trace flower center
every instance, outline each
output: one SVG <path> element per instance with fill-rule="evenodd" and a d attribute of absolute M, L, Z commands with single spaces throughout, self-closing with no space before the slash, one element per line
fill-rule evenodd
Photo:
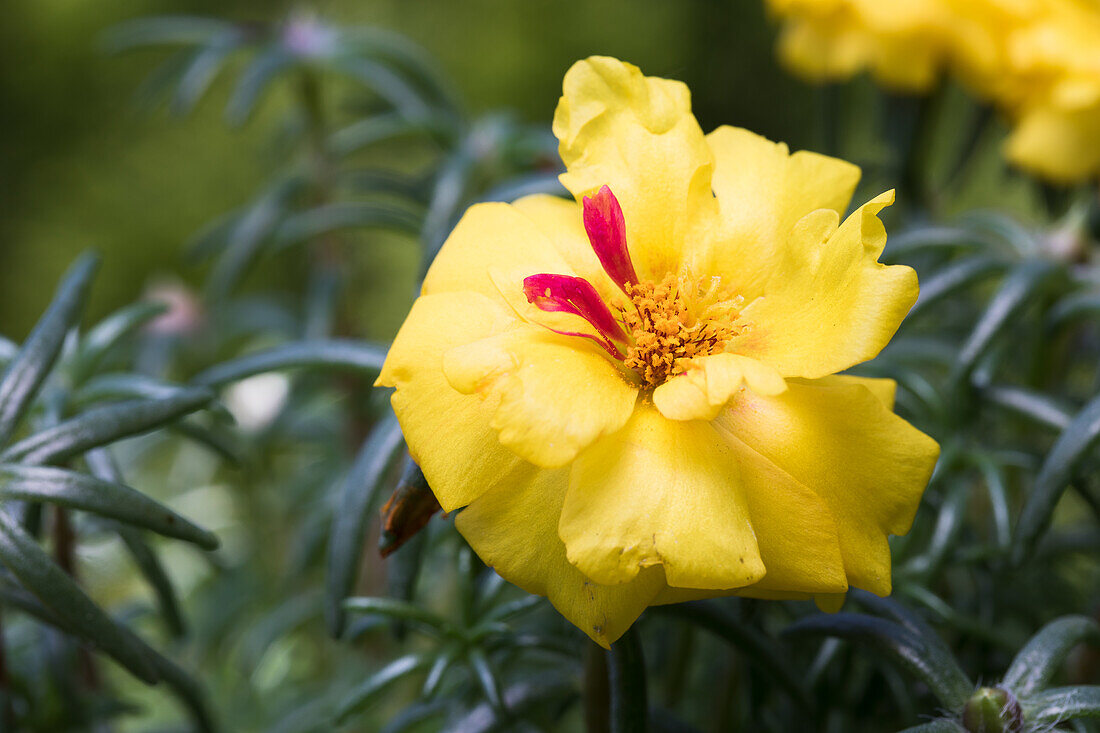
<path fill-rule="evenodd" d="M 686 370 L 688 360 L 722 352 L 729 341 L 740 333 L 739 320 L 742 298 L 722 289 L 719 277 L 696 278 L 686 269 L 665 275 L 661 282 L 639 281 L 626 245 L 625 222 L 619 202 L 605 185 L 595 196 L 583 199 L 585 228 L 593 248 L 606 272 L 630 300 L 630 306 L 612 311 L 589 281 L 575 276 L 548 274 L 532 275 L 524 279 L 524 290 L 528 300 L 543 311 L 572 313 L 587 321 L 596 333 L 557 331 L 563 334 L 588 338 L 596 342 L 612 357 L 637 376 L 644 389 L 650 390 Z"/>
<path fill-rule="evenodd" d="M 624 365 L 638 374 L 646 388 L 655 388 L 671 377 L 686 370 L 686 360 L 722 352 L 728 341 L 740 333 L 735 324 L 743 298 L 720 291 L 720 278 L 694 279 L 686 271 L 677 276 L 670 273 L 658 284 L 646 281 L 627 285 L 625 290 L 636 310 L 622 312 L 622 322 L 632 339 L 624 360 Z"/>

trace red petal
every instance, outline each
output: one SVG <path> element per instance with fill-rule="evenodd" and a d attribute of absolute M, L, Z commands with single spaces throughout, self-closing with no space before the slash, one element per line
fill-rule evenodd
<path fill-rule="evenodd" d="M 626 283 L 637 284 L 638 280 L 627 247 L 624 216 L 620 204 L 608 186 L 604 185 L 595 196 L 583 198 L 583 222 L 591 244 L 604 269 L 614 282 L 622 288 Z"/>
<path fill-rule="evenodd" d="M 554 274 L 538 274 L 524 278 L 524 291 L 528 301 L 543 311 L 570 313 L 581 317 L 594 327 L 603 339 L 595 339 L 617 359 L 623 358 L 612 342 L 628 343 L 627 337 L 609 309 L 590 282 L 580 277 Z M 594 337 L 590 335 L 570 332 L 558 332 L 570 335 Z"/>

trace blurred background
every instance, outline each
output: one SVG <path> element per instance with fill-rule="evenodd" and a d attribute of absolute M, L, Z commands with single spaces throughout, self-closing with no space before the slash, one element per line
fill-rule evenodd
<path fill-rule="evenodd" d="M 79 251 L 92 247 L 104 254 L 104 270 L 92 296 L 91 315 L 100 315 L 137 297 L 150 280 L 170 274 L 199 283 L 201 269 L 182 266 L 186 242 L 210 219 L 244 203 L 279 162 L 275 127 L 286 90 L 274 89 L 246 125 L 225 125 L 222 110 L 235 73 L 223 73 L 192 115 L 173 115 L 163 104 L 143 107 L 140 89 L 150 71 L 167 54 L 153 50 L 110 55 L 102 43 L 104 31 L 122 20 L 152 15 L 204 14 L 235 20 L 276 20 L 297 7 L 288 3 L 184 0 L 103 0 L 93 3 L 58 0 L 14 0 L 5 4 L 5 21 L 0 28 L 0 285 L 0 321 L 7 336 L 21 339 L 46 303 L 50 284 Z M 402 32 L 431 52 L 475 114 L 503 108 L 514 110 L 526 121 L 549 125 L 564 72 L 574 60 L 596 53 L 613 55 L 639 65 L 648 74 L 682 79 L 692 88 L 696 113 L 705 130 L 721 124 L 741 125 L 797 148 L 821 149 L 820 133 L 811 122 L 821 92 L 783 72 L 774 59 L 775 28 L 758 0 L 568 0 L 463 0 L 343 0 L 312 3 L 309 7 L 335 23 L 376 25 Z M 415 253 L 395 246 L 361 286 L 376 292 L 367 305 L 385 309 L 367 318 L 365 337 L 389 338 L 411 301 Z M 280 271 L 268 268 L 261 277 L 280 283 Z"/>

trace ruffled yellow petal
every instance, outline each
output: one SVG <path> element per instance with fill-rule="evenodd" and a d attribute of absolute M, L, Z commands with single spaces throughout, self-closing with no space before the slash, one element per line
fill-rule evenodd
<path fill-rule="evenodd" d="M 848 162 L 806 151 L 790 154 L 786 144 L 775 143 L 745 129 L 723 126 L 708 134 L 707 142 L 714 154 L 716 167 L 713 178 L 713 187 L 721 212 L 721 235 L 714 243 L 704 262 L 695 263 L 697 272 L 722 276 L 724 284 L 750 300 L 761 294 L 772 274 L 771 264 L 783 255 L 791 228 L 805 215 L 818 209 L 829 209 L 841 216 L 846 211 L 860 176 L 860 169 Z"/>
<path fill-rule="evenodd" d="M 564 545 L 558 536 L 558 521 L 568 484 L 568 469 L 546 470 L 523 464 L 504 480 L 496 484 L 457 516 L 456 525 L 478 555 L 504 578 L 531 593 L 546 596 L 562 615 L 605 648 L 618 639 L 649 604 L 664 584 L 663 572 L 657 567 L 643 570 L 630 582 L 610 586 L 595 584 L 567 560 Z"/>
<path fill-rule="evenodd" d="M 872 358 L 886 345 L 917 298 L 919 289 L 915 272 L 907 266 L 886 266 L 877 261 L 885 245 L 886 233 L 877 213 L 893 201 L 893 192 L 887 192 L 863 206 L 837 227 L 838 219 L 834 210 L 820 209 L 802 218 L 792 229 L 786 246 L 775 256 L 763 294 L 743 310 L 744 332 L 732 342 L 731 350 L 768 363 L 786 377 L 816 378 L 830 375 Z"/>
<path fill-rule="evenodd" d="M 766 572 L 765 577 L 754 585 L 743 589 L 744 594 L 759 591 L 822 593 L 845 592 L 848 586 L 836 520 L 826 501 L 800 481 L 749 446 L 733 434 L 725 433 L 725 437 L 732 449 L 739 468 L 740 480 Z M 719 421 L 714 427 L 722 434 L 724 426 Z"/>
<path fill-rule="evenodd" d="M 650 406 L 640 406 L 622 431 L 602 438 L 576 457 L 558 529 L 570 561 L 591 579 L 604 584 L 627 583 L 646 568 L 662 564 L 668 583 L 679 587 L 728 588 L 754 583 L 765 574 L 732 450 L 710 425 L 701 421 L 677 422 L 668 420 Z"/>
<path fill-rule="evenodd" d="M 745 387 L 759 394 L 774 395 L 782 392 L 787 388 L 785 382 L 778 372 L 764 363 L 736 354 L 722 353 L 691 360 L 685 373 L 669 380 L 655 389 L 652 396 L 654 404 L 665 417 L 674 420 L 713 420 L 734 395 Z"/>
<path fill-rule="evenodd" d="M 843 594 L 848 587 L 836 524 L 832 513 L 825 501 L 799 481 L 731 434 L 723 432 L 723 425 L 720 420 L 716 426 L 730 444 L 739 467 L 740 483 L 743 488 L 752 524 L 756 533 L 760 554 L 766 573 L 763 579 L 751 585 L 727 590 L 703 590 L 668 587 L 658 594 L 655 603 L 670 603 L 726 595 L 735 595 L 767 599 L 807 599 L 816 594 Z"/>
<path fill-rule="evenodd" d="M 553 128 L 567 172 L 561 176 L 562 183 L 578 198 L 595 193 L 602 185 L 608 185 L 622 206 L 625 217 L 629 250 L 639 276 L 657 281 L 679 267 L 685 247 L 697 244 L 714 225 L 717 207 L 711 192 L 712 155 L 704 136 L 691 111 L 689 89 L 681 82 L 643 76 L 637 67 L 608 57 L 594 57 L 575 63 L 565 76 L 562 95 L 555 114 Z"/>
<path fill-rule="evenodd" d="M 443 370 L 452 387 L 465 394 L 475 394 L 497 406 L 489 425 L 499 431 L 499 441 L 525 460 L 543 467 L 563 466 L 599 437 L 616 431 L 626 423 L 634 408 L 637 390 L 598 348 L 581 339 L 561 336 L 536 326 L 525 326 L 519 329 L 453 348 L 444 355 Z"/>
<path fill-rule="evenodd" d="M 859 384 L 797 380 L 788 382 L 788 392 L 770 398 L 746 391 L 715 423 L 814 492 L 826 503 L 835 520 L 848 583 L 883 596 L 890 592 L 890 553 L 886 535 L 907 533 L 938 455 L 940 447 L 931 439 L 888 410 L 870 390 Z"/>
<path fill-rule="evenodd" d="M 518 322 L 506 307 L 478 293 L 441 293 L 418 298 L 389 351 L 377 384 L 397 388 L 391 400 L 412 457 L 416 460 L 444 510 L 453 511 L 478 497 L 488 486 L 516 467 L 520 460 L 501 444 L 491 424 L 499 400 L 460 394 L 449 385 L 442 370 L 443 354 L 456 346 L 516 327 Z"/>

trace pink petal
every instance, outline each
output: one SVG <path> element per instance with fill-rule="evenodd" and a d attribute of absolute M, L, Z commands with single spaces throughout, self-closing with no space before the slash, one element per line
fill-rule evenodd
<path fill-rule="evenodd" d="M 583 222 L 591 244 L 604 269 L 614 282 L 622 288 L 626 283 L 637 284 L 638 280 L 627 247 L 624 216 L 620 204 L 608 186 L 604 185 L 595 196 L 583 198 Z"/>
<path fill-rule="evenodd" d="M 611 342 L 627 343 L 627 337 L 609 309 L 590 282 L 580 277 L 554 274 L 537 274 L 524 278 L 524 291 L 528 301 L 543 311 L 569 313 L 582 317 L 595 328 L 602 338 L 597 340 L 614 358 L 623 359 L 622 355 Z M 594 337 L 587 334 L 557 331 L 566 335 Z"/>

